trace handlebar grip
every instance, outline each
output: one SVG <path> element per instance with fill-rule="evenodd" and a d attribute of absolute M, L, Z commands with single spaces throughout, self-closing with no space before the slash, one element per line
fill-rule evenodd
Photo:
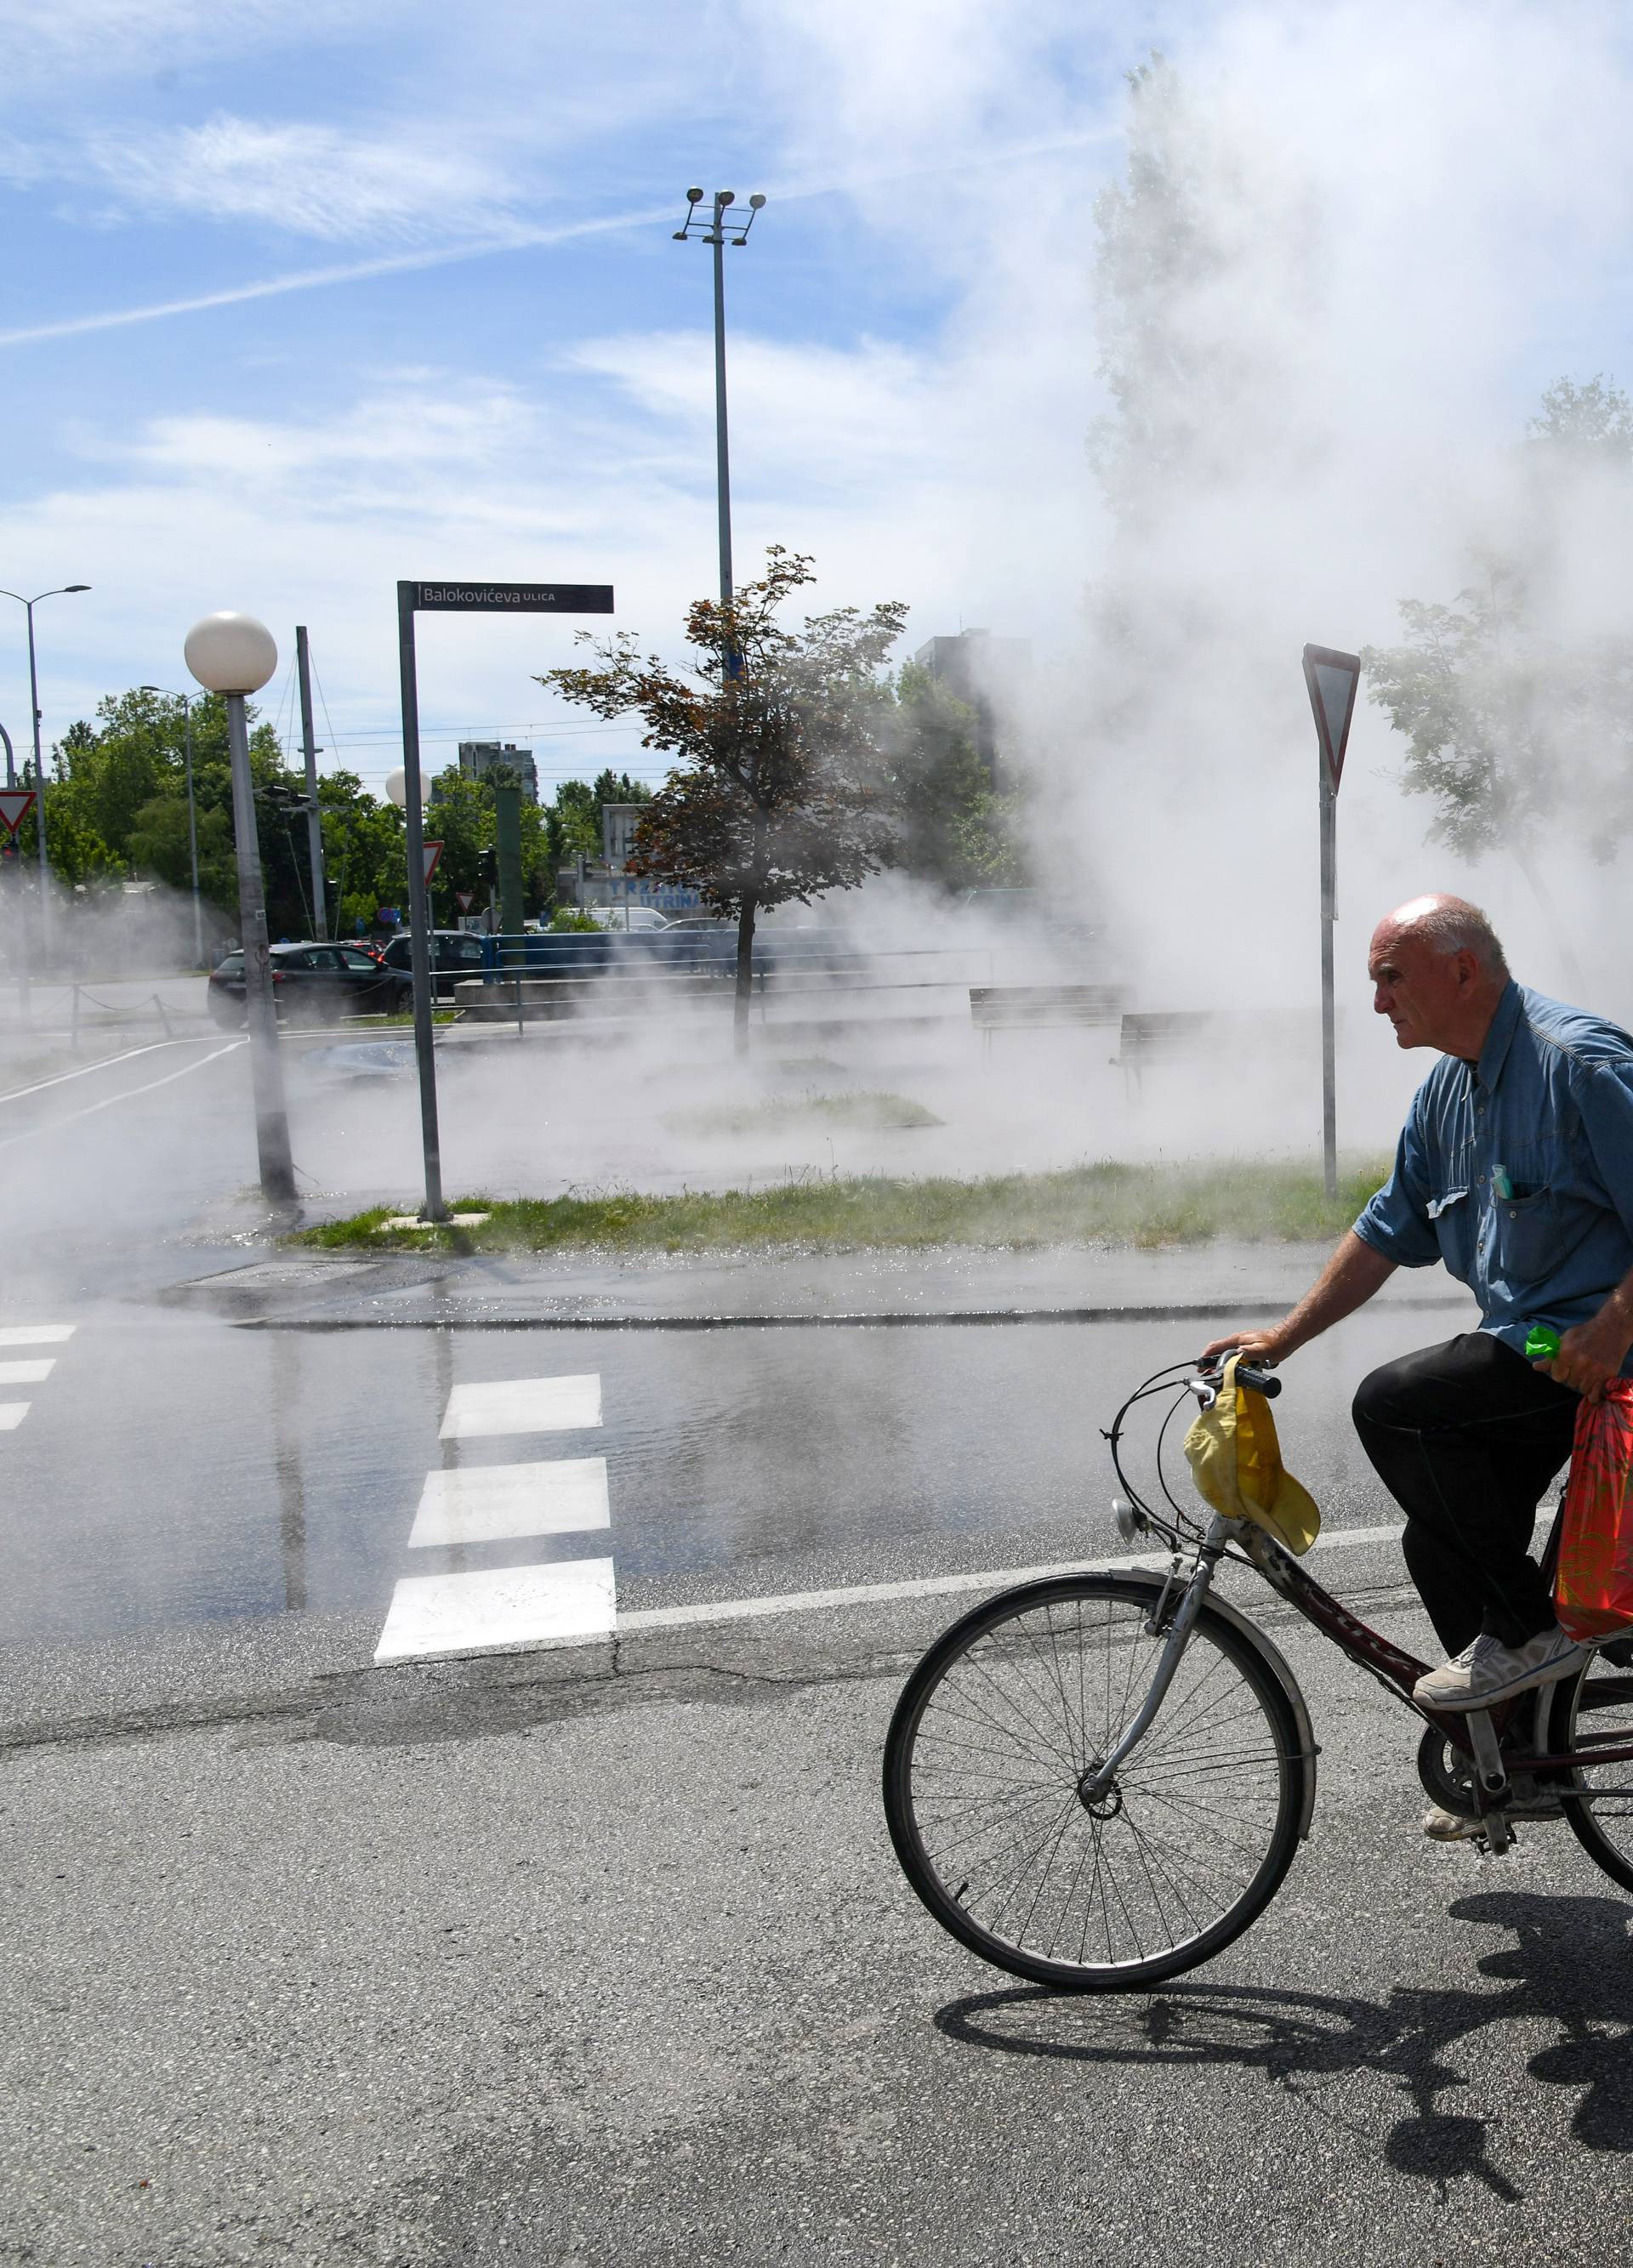
<path fill-rule="evenodd" d="M 1270 1371 L 1251 1366 L 1238 1360 L 1234 1375 L 1238 1383 L 1257 1390 L 1267 1399 L 1275 1399 L 1282 1390 L 1282 1381 Z"/>

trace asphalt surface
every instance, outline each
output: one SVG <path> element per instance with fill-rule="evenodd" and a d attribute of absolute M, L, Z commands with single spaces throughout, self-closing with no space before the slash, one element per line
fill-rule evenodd
<path fill-rule="evenodd" d="M 0 1299 L 0 1331 L 69 1334 L 0 1346 L 0 1396 L 28 1406 L 0 1439 L 7 1580 L 0 1594 L 0 1867 L 9 1921 L 0 2008 L 0 2261 L 166 2268 L 270 2260 L 321 2264 L 912 2263 L 1596 2260 L 1620 2249 L 1633 2138 L 1631 1905 L 1557 1826 L 1529 1828 L 1504 1861 L 1422 1841 L 1411 1721 L 1382 1692 L 1232 1574 L 1304 1682 L 1324 1751 L 1313 1835 L 1268 1914 L 1208 1969 L 1156 1993 L 1090 2002 L 1044 1995 L 976 1963 L 919 1909 L 894 1866 L 876 1790 L 883 1734 L 903 1675 L 929 1638 L 1005 1570 L 1118 1554 L 1102 1426 L 1128 1386 L 1309 1272 L 1307 1252 L 1069 1256 L 550 1270 L 297 1262 L 269 1253 L 244 1177 L 241 1057 L 174 1047 L 0 1108 L 24 1191 Z M 1459 1329 L 1467 1311 L 1393 1299 L 1299 1357 L 1277 1408 L 1286 1459 L 1324 1504 L 1317 1574 L 1406 1644 L 1430 1646 L 1343 1413 L 1356 1379 L 1382 1356 Z M 578 1413 L 594 1381 L 599 1425 L 557 1426 L 539 1453 L 605 1466 L 605 1528 L 410 1545 L 432 1476 L 480 1478 L 519 1454 L 510 1437 L 445 1431 L 453 1414 L 567 1379 Z M 558 1569 L 590 1549 L 610 1565 L 617 1624 L 580 1644 L 375 1664 L 404 1573 Z"/>

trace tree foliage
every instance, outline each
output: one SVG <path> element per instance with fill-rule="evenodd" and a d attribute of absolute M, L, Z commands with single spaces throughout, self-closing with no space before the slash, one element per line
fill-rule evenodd
<path fill-rule="evenodd" d="M 600 643 L 582 633 L 595 656 L 595 666 L 551 670 L 538 681 L 608 720 L 635 712 L 644 722 L 643 743 L 676 760 L 638 829 L 631 871 L 698 887 L 707 905 L 738 922 L 737 1012 L 740 1044 L 746 1032 L 754 926 L 759 911 L 853 887 L 897 858 L 899 840 L 888 798 L 889 691 L 879 674 L 905 622 L 906 607 L 893 600 L 811 616 L 796 630 L 779 617 L 785 600 L 815 578 L 809 558 L 772 545 L 763 578 L 741 586 L 728 606 L 699 600 L 689 610 L 683 636 L 698 658 L 683 676 L 654 655 L 642 657 L 629 633 Z"/>
<path fill-rule="evenodd" d="M 1633 823 L 1633 638 L 1617 630 L 1578 629 L 1562 617 L 1558 594 L 1584 563 L 1571 556 L 1583 539 L 1585 498 L 1624 513 L 1633 506 L 1633 402 L 1612 383 L 1599 376 L 1580 385 L 1563 378 L 1549 387 L 1522 443 L 1518 525 L 1502 546 L 1489 544 L 1471 558 L 1471 579 L 1450 603 L 1406 600 L 1399 607 L 1407 636 L 1398 646 L 1367 649 L 1362 656 L 1371 697 L 1383 706 L 1407 744 L 1402 784 L 1434 806 L 1429 837 L 1467 856 L 1505 846 L 1526 865 L 1525 843 L 1540 828 L 1567 822 L 1598 858 L 1608 858 Z"/>

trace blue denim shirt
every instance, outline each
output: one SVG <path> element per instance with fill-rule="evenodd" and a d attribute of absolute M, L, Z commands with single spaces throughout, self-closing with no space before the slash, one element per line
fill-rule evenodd
<path fill-rule="evenodd" d="M 1416 1092 L 1400 1140 L 1393 1174 L 1356 1221 L 1355 1233 L 1388 1260 L 1413 1268 L 1440 1261 L 1476 1295 L 1482 1329 L 1520 1352 L 1530 1324 L 1545 1321 L 1560 1332 L 1590 1317 L 1633 1266 L 1633 1037 L 1615 1025 L 1509 982 L 1475 1064 L 1443 1056 Z M 1513 1196 L 1504 1199 L 1493 1185 L 1497 1168 L 1505 1170 Z"/>

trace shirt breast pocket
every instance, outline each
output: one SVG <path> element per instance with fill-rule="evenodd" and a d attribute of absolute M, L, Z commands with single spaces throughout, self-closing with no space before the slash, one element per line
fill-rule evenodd
<path fill-rule="evenodd" d="M 1511 1284 L 1535 1283 L 1555 1271 L 1562 1255 L 1563 1232 L 1559 1203 L 1554 1190 L 1545 1188 L 1521 1197 L 1495 1201 L 1494 1234 L 1501 1275 Z"/>

